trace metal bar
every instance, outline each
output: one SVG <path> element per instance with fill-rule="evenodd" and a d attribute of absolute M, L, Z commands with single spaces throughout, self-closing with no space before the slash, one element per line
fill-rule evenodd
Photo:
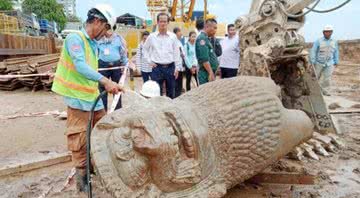
<path fill-rule="evenodd" d="M 32 77 L 36 77 L 49 76 L 53 74 L 51 73 L 43 73 L 41 74 L 22 74 L 6 75 L 0 75 L 0 79 L 18 78 Z"/>
<path fill-rule="evenodd" d="M 38 49 L 40 50 L 32 49 L 0 49 L 0 55 L 19 55 L 40 54 L 40 55 L 42 54 L 46 54 L 48 53 L 46 49 Z"/>

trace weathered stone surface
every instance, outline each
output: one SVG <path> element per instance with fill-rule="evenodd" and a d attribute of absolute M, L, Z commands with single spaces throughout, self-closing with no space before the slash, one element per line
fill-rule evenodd
<path fill-rule="evenodd" d="M 278 89 L 271 79 L 258 77 L 239 77 L 237 78 L 216 81 L 199 87 L 174 100 L 163 97 L 154 98 L 149 100 L 137 100 L 137 104 L 120 110 L 108 115 L 98 123 L 92 135 L 92 154 L 97 171 L 107 189 L 116 197 L 222 197 L 228 189 L 257 174 L 272 163 L 285 155 L 295 147 L 312 136 L 313 124 L 304 112 L 296 110 L 288 110 L 283 107 L 278 97 Z"/>

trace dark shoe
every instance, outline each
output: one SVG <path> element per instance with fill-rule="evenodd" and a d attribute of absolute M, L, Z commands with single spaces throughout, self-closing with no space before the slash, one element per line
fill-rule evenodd
<path fill-rule="evenodd" d="M 77 167 L 76 172 L 76 186 L 78 191 L 81 192 L 88 192 L 87 178 L 86 169 L 78 169 Z"/>

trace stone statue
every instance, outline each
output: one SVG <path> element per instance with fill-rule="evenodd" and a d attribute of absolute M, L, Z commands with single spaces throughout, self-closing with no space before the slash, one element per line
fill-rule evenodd
<path fill-rule="evenodd" d="M 312 122 L 304 112 L 297 110 L 288 110 L 283 107 L 278 97 L 280 91 L 270 78 L 256 77 L 239 77 L 212 82 L 193 90 L 174 100 L 163 97 L 153 98 L 149 100 L 137 99 L 135 104 L 117 111 L 103 118 L 96 126 L 91 137 L 92 145 L 92 154 L 97 172 L 106 188 L 115 197 L 172 197 L 176 198 L 185 197 L 221 197 L 225 195 L 227 190 L 255 175 L 288 153 L 295 147 L 311 137 L 313 128 Z"/>

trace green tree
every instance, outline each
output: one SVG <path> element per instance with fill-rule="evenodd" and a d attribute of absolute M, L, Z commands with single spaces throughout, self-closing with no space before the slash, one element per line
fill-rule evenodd
<path fill-rule="evenodd" d="M 62 5 L 57 3 L 56 0 L 25 0 L 22 4 L 22 8 L 25 13 L 35 13 L 39 19 L 46 19 L 50 21 L 55 21 L 59 26 L 61 31 L 64 27 L 67 21 L 65 13 Z"/>
<path fill-rule="evenodd" d="M 12 7 L 13 5 L 11 0 L 0 0 L 0 10 L 11 10 L 14 8 Z"/>

